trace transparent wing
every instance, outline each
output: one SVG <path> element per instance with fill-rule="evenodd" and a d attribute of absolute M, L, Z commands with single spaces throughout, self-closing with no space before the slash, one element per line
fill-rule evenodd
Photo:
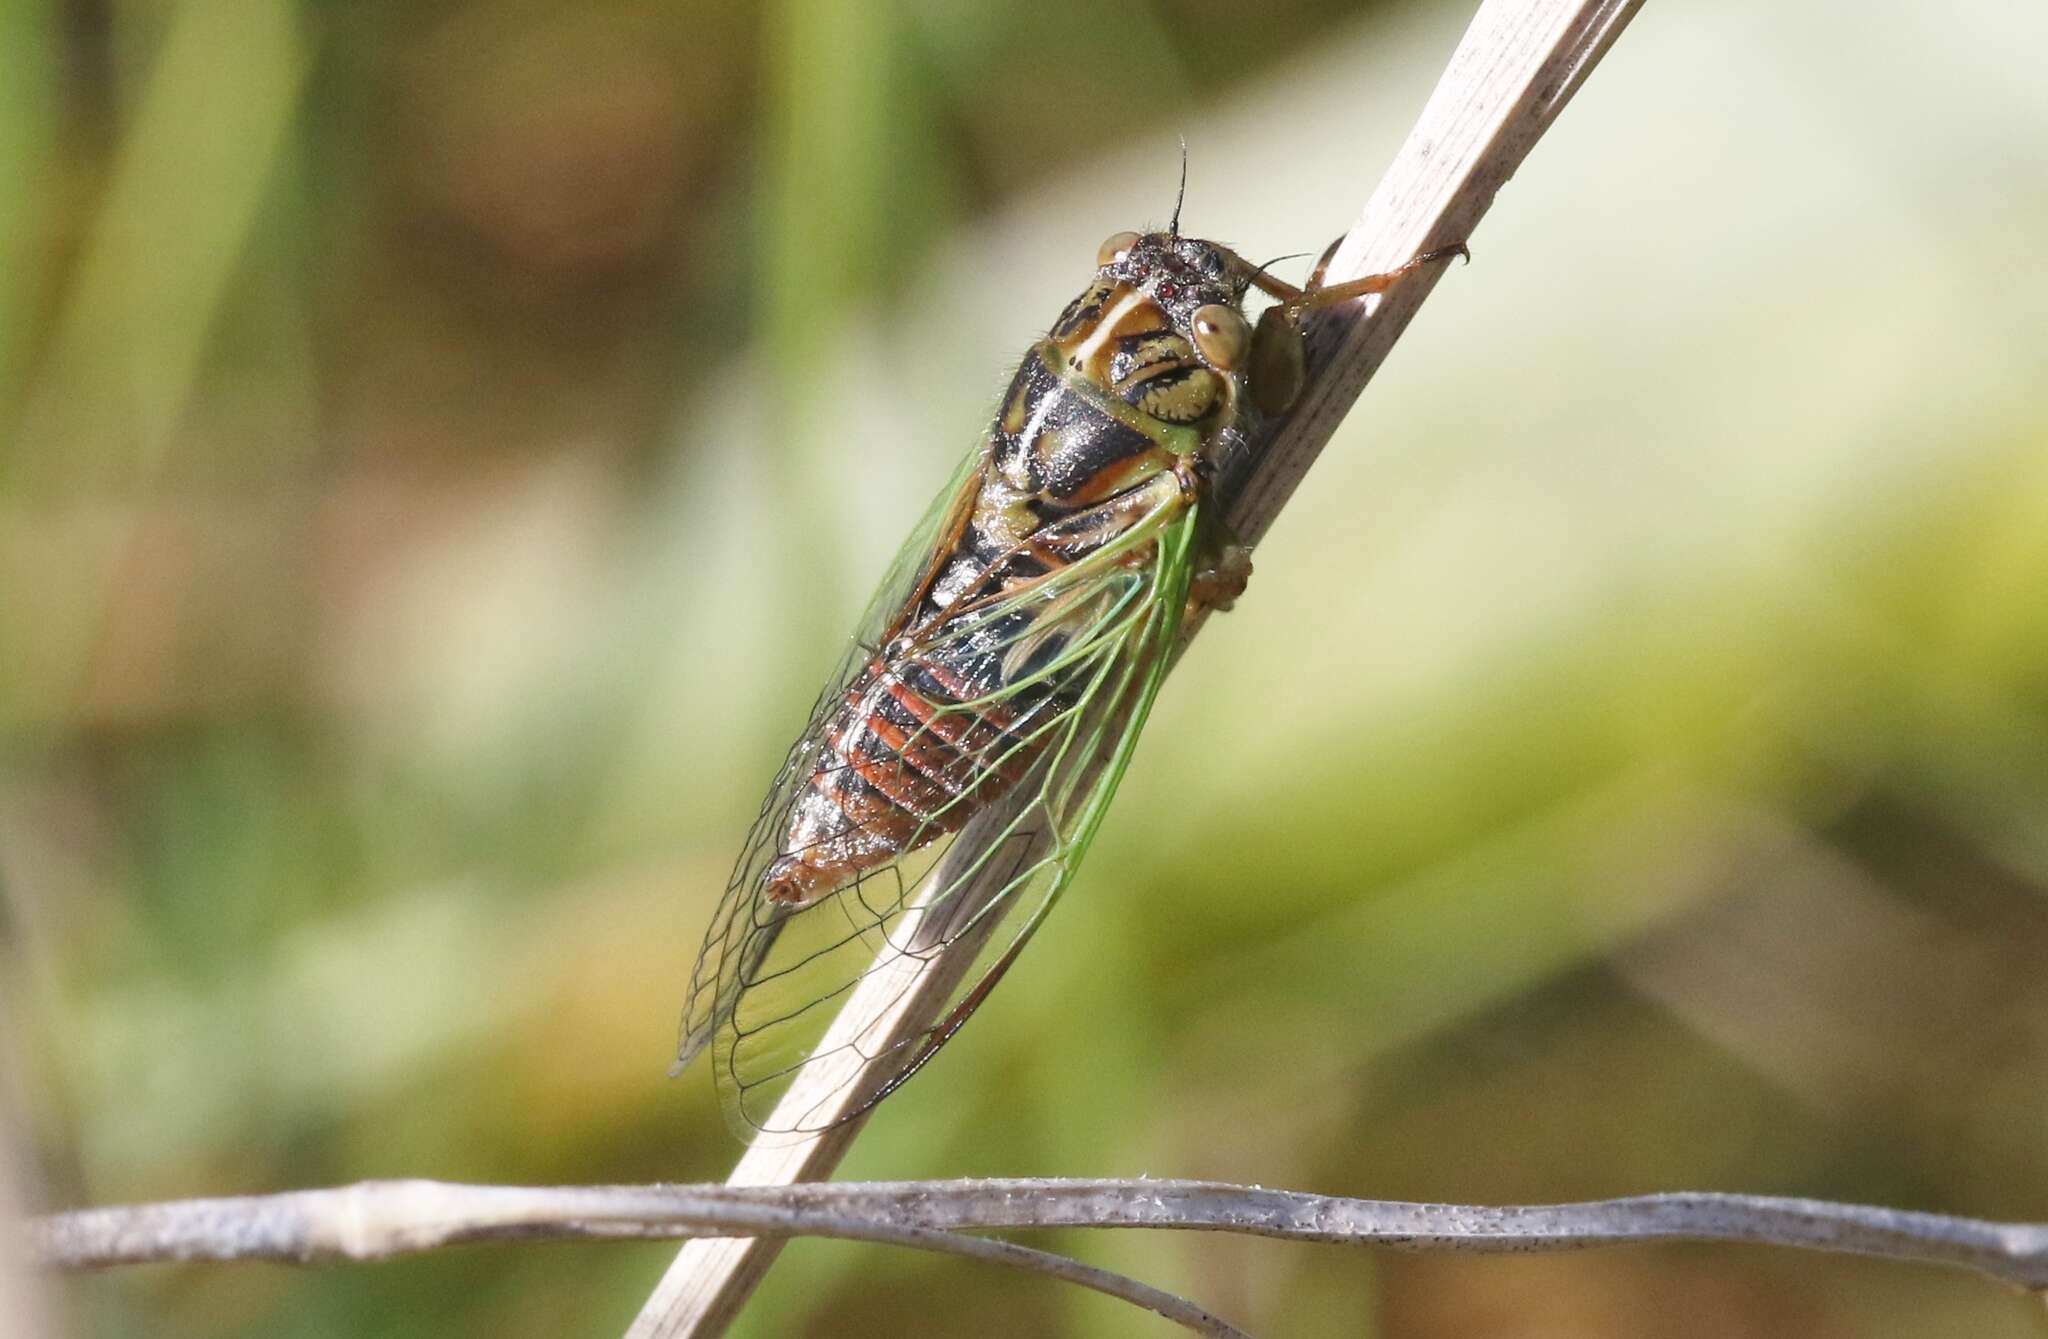
<path fill-rule="evenodd" d="M 943 647 L 971 647 L 1019 668 L 996 693 L 936 711 L 928 730 L 976 740 L 952 803 L 979 809 L 963 826 L 940 809 L 929 822 L 960 833 L 927 842 L 922 831 L 886 862 L 812 903 L 793 908 L 763 895 L 763 872 L 777 855 L 791 807 L 829 747 L 822 730 L 839 700 L 830 688 L 783 770 L 742 855 L 697 967 L 685 1025 L 684 1060 L 708 1045 L 728 1118 L 738 1132 L 808 1133 L 849 1119 L 893 1091 L 953 1035 L 1001 977 L 1078 867 L 1129 758 L 1168 661 L 1186 601 L 1196 516 L 1194 508 L 1170 496 L 1090 555 L 994 598 L 968 603 L 891 649 L 900 663 Z M 802 1110 L 777 1110 L 786 1092 L 801 1080 L 806 1101 Z M 949 713 L 960 727 L 980 722 L 979 733 L 945 727 Z"/>
<path fill-rule="evenodd" d="M 894 558 L 861 617 L 844 656 L 815 700 L 805 727 L 788 752 L 753 823 L 739 863 L 713 916 L 711 927 L 694 968 L 686 1000 L 678 1059 L 671 1073 L 687 1065 L 706 1044 L 719 1017 L 730 1008 L 729 998 L 721 1003 L 720 978 L 725 971 L 740 972 L 743 953 L 762 953 L 767 946 L 756 939 L 744 941 L 743 929 L 760 881 L 759 853 L 771 849 L 826 747 L 825 728 L 850 684 L 876 650 L 889 641 L 934 578 L 944 555 L 953 549 L 973 510 L 990 445 L 985 438 L 957 467 Z"/>

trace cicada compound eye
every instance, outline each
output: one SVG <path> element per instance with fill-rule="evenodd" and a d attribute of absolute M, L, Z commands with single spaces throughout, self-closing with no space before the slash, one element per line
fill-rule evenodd
<path fill-rule="evenodd" d="M 1235 370 L 1242 362 L 1251 339 L 1252 333 L 1243 315 L 1233 307 L 1225 304 L 1207 304 L 1195 310 L 1191 323 L 1191 331 L 1196 348 L 1207 363 L 1218 370 L 1228 372 Z"/>
<path fill-rule="evenodd" d="M 1123 260 L 1139 240 L 1139 234 L 1134 231 L 1122 231 L 1112 235 L 1104 241 L 1098 251 L 1097 260 L 1098 268 L 1108 267 Z"/>

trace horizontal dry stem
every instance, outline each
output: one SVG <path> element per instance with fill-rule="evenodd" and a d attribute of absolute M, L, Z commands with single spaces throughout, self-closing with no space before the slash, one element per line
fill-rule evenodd
<path fill-rule="evenodd" d="M 1341 1244 L 1490 1253 L 1549 1251 L 1660 1241 L 1741 1242 L 1963 1267 L 2020 1287 L 2048 1290 L 2048 1227 L 1827 1201 L 1737 1194 L 1679 1193 L 1559 1205 L 1483 1206 L 1371 1200 L 1198 1181 L 1017 1178 L 749 1187 L 710 1185 L 511 1187 L 423 1181 L 373 1181 L 329 1189 L 88 1209 L 32 1219 L 25 1226 L 30 1257 L 47 1268 L 78 1269 L 161 1261 L 379 1260 L 461 1243 L 505 1240 L 829 1236 L 956 1251 L 932 1238 L 993 1229 L 1072 1227 L 1202 1230 Z"/>

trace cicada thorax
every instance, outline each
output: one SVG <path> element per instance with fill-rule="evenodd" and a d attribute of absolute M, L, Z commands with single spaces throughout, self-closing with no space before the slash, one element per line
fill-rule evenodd
<path fill-rule="evenodd" d="M 1234 388 L 1228 376 L 1211 368 L 1198 353 L 1192 338 L 1176 329 L 1164 308 L 1142 289 L 1114 280 L 1100 280 L 1073 303 L 1047 340 L 1074 372 L 1144 416 L 1171 424 L 1195 424 L 1226 408 Z"/>
<path fill-rule="evenodd" d="M 1097 275 L 1020 364 L 989 431 L 967 521 L 946 543 L 888 642 L 867 660 L 821 724 L 815 770 L 792 804 L 780 851 L 763 876 L 768 897 L 783 904 L 807 904 L 958 828 L 1026 775 L 1044 740 L 1031 726 L 1070 707 L 1086 667 L 1050 672 L 1075 634 L 1105 615 L 1097 584 L 1057 581 L 1059 574 L 1194 500 L 1199 462 L 1255 413 L 1241 366 L 1252 334 L 1240 308 L 1248 266 L 1225 249 L 1191 239 L 1121 236 L 1105 247 Z M 1140 568 L 1154 559 L 1150 544 L 1113 549 L 1115 565 Z"/>

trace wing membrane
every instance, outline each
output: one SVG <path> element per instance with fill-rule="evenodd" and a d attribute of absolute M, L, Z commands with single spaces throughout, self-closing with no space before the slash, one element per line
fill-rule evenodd
<path fill-rule="evenodd" d="M 982 807 L 957 835 L 923 844 L 924 831 L 888 862 L 801 908 L 771 901 L 760 890 L 797 798 L 830 749 L 823 730 L 864 659 L 859 651 L 814 709 L 810 727 L 794 746 L 749 837 L 697 966 L 685 1021 L 683 1061 L 708 1044 L 727 1117 L 739 1132 L 806 1133 L 849 1119 L 900 1085 L 956 1032 L 1009 966 L 1072 876 L 1114 792 L 1166 667 L 1186 600 L 1196 512 L 1175 497 L 1158 504 L 1102 549 L 996 597 L 966 604 L 889 651 L 896 664 L 943 648 L 995 657 L 1008 668 L 999 691 L 936 710 L 922 730 L 974 739 L 956 795 L 928 821 L 945 828 L 951 806 Z M 801 1077 L 813 1104 L 801 1111 L 777 1110 L 784 1093 Z M 929 582 L 931 568 L 906 551 L 896 579 Z M 868 1027 L 834 1019 L 858 992 Z M 984 807 L 979 784 L 999 775 L 1002 797 Z M 915 1023 L 900 1023 L 895 1010 L 923 992 Z M 868 622 L 886 628 L 889 610 L 879 598 Z M 932 537 L 946 525 L 943 501 Z"/>
<path fill-rule="evenodd" d="M 708 1043 L 716 1023 L 731 1009 L 730 986 L 721 987 L 721 976 L 748 979 L 776 936 L 751 925 L 763 853 L 772 851 L 792 807 L 827 748 L 823 729 L 872 649 L 888 642 L 904 612 L 913 607 L 934 578 L 940 557 L 953 547 L 972 512 L 989 447 L 985 443 L 968 453 L 930 505 L 894 559 L 862 615 L 848 649 L 814 703 L 806 725 L 787 754 L 750 829 L 740 861 L 720 901 L 693 972 L 685 1004 L 678 1054 L 672 1073 L 686 1066 Z"/>

